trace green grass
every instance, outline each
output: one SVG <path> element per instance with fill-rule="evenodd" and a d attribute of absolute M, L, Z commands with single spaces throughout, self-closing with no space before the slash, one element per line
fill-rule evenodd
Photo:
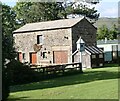
<path fill-rule="evenodd" d="M 31 99 L 118 99 L 118 70 L 117 65 L 112 65 L 115 67 L 109 67 L 103 68 L 91 69 L 85 70 L 83 74 L 79 74 L 68 76 L 56 78 L 48 80 L 46 80 L 34 83 L 27 84 L 21 85 L 12 86 L 11 88 L 11 92 L 9 98 L 10 99 L 14 100 Z"/>

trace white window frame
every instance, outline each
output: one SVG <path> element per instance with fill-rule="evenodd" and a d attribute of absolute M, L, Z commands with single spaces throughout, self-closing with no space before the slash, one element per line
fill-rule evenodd
<path fill-rule="evenodd" d="M 38 44 L 42 45 L 43 43 L 43 35 L 37 35 L 37 44 Z"/>

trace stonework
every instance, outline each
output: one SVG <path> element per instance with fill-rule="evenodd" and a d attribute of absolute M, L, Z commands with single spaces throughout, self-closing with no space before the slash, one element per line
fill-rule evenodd
<path fill-rule="evenodd" d="M 43 42 L 41 50 L 38 52 L 37 53 L 37 64 L 41 64 L 41 62 L 45 63 L 45 62 L 49 63 L 53 63 L 53 51 L 58 50 L 58 49 L 61 50 L 67 50 L 68 52 L 68 58 L 69 56 L 68 61 L 71 63 L 72 62 L 71 59 L 72 50 L 71 45 L 72 41 L 71 43 L 71 29 L 60 29 L 58 30 L 54 30 L 42 31 L 34 32 L 20 33 L 14 34 L 15 42 L 15 46 L 17 51 L 20 52 L 25 53 L 25 58 L 26 62 L 30 62 L 29 55 L 29 53 L 34 52 L 34 48 L 33 50 L 34 44 L 38 43 L 37 42 L 37 35 L 42 35 L 43 37 Z M 47 54 L 47 58 L 43 59 L 41 56 L 41 52 L 46 52 Z"/>
<path fill-rule="evenodd" d="M 94 45 L 96 45 L 96 33 L 97 29 L 91 24 L 89 24 L 91 23 L 86 20 L 84 18 L 83 20 L 74 26 L 73 25 L 72 32 L 72 38 L 73 42 L 72 40 L 73 51 L 77 50 L 76 49 L 76 42 L 80 36 L 81 36 L 81 37 L 85 42 L 86 45 L 91 45 L 89 46 Z"/>
<path fill-rule="evenodd" d="M 80 36 L 81 36 L 88 46 L 89 45 L 96 45 L 96 28 L 85 19 L 82 19 L 81 21 L 77 23 L 73 26 L 68 28 L 61 28 L 46 30 L 34 31 L 28 32 L 30 31 L 24 32 L 20 32 L 14 33 L 15 43 L 16 51 L 19 52 L 25 53 L 24 63 L 25 62 L 30 62 L 30 53 L 35 52 L 33 47 L 34 47 L 35 44 L 37 44 L 37 35 L 42 35 L 43 40 L 42 47 L 40 50 L 41 51 L 36 52 L 37 56 L 37 65 L 44 65 L 55 64 L 54 61 L 54 51 L 60 51 L 58 52 L 66 51 L 68 56 L 68 63 L 72 63 L 73 62 L 72 55 L 73 53 L 76 49 L 76 43 Z"/>

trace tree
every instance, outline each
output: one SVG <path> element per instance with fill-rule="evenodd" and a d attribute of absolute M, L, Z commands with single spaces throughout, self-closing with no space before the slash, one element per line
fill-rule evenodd
<path fill-rule="evenodd" d="M 17 15 L 17 17 L 16 17 L 21 25 L 23 25 L 27 23 L 36 22 L 52 20 L 64 19 L 68 18 L 67 16 L 71 14 L 75 15 L 75 14 L 79 15 L 83 15 L 90 18 L 90 19 L 94 19 L 97 20 L 99 16 L 99 15 L 95 9 L 94 7 L 91 9 L 84 4 L 84 6 L 82 3 L 76 4 L 76 2 L 18 2 L 14 8 L 15 11 Z M 92 4 L 94 4 L 93 2 Z"/>
<path fill-rule="evenodd" d="M 107 38 L 108 39 L 117 39 L 117 36 L 119 32 L 117 26 L 115 24 L 111 27 L 113 28 L 107 28 L 107 26 L 105 25 L 101 26 L 103 27 L 98 28 L 97 35 L 97 39 L 99 40 Z"/>
<path fill-rule="evenodd" d="M 88 5 L 89 4 L 93 5 L 91 4 L 97 4 L 97 3 L 84 1 L 87 3 L 85 4 L 84 4 L 80 2 L 70 2 L 68 6 L 66 7 L 67 15 L 69 14 L 78 15 L 82 15 L 87 17 L 93 20 L 94 18 L 95 21 L 98 20 L 99 16 L 99 12 L 98 14 L 96 9 L 95 11 L 95 7 L 89 8 Z M 70 10 L 69 11 L 69 9 L 70 9 Z"/>
<path fill-rule="evenodd" d="M 97 39 L 104 39 L 106 37 L 108 40 L 109 36 L 109 30 L 106 25 L 104 25 L 98 29 L 97 35 Z"/>
<path fill-rule="evenodd" d="M 111 29 L 110 31 L 111 39 L 117 39 L 117 36 L 119 32 L 117 26 L 114 24 Z"/>
<path fill-rule="evenodd" d="M 48 2 L 50 3 L 46 2 L 18 2 L 14 8 L 14 9 L 16 13 L 17 14 L 16 19 L 18 19 L 19 23 L 22 25 L 27 24 L 25 23 L 37 22 L 41 21 L 56 20 L 61 18 L 59 17 L 58 14 L 62 9 L 62 7 L 61 3 L 57 3 L 51 2 L 52 3 Z"/>
<path fill-rule="evenodd" d="M 6 63 L 9 61 L 13 60 L 15 57 L 15 51 L 13 46 L 13 42 L 12 31 L 15 30 L 15 25 L 16 21 L 15 18 L 15 14 L 9 6 L 2 4 L 0 4 L 2 7 L 2 12 L 1 10 L 0 14 L 2 17 L 2 99 L 5 100 L 9 95 L 9 80 L 8 73 L 6 67 Z"/>

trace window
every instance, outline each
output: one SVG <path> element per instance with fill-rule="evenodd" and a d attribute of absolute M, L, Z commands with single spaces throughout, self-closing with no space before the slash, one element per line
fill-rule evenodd
<path fill-rule="evenodd" d="M 24 62 L 22 61 L 25 60 L 25 53 L 19 52 L 18 51 L 18 56 L 17 57 L 20 62 Z"/>
<path fill-rule="evenodd" d="M 17 60 L 18 59 L 21 63 L 22 61 L 22 52 L 18 52 Z"/>
<path fill-rule="evenodd" d="M 43 59 L 47 58 L 47 52 L 43 52 Z"/>
<path fill-rule="evenodd" d="M 22 54 L 23 59 L 25 59 L 25 53 Z"/>
<path fill-rule="evenodd" d="M 41 35 L 37 35 L 37 44 L 42 44 L 43 42 L 43 36 Z"/>
<path fill-rule="evenodd" d="M 83 48 L 83 44 L 81 44 L 81 48 Z"/>
<path fill-rule="evenodd" d="M 103 54 L 99 54 L 99 58 L 103 58 Z"/>
<path fill-rule="evenodd" d="M 92 58 L 96 58 L 96 55 L 92 55 Z"/>

